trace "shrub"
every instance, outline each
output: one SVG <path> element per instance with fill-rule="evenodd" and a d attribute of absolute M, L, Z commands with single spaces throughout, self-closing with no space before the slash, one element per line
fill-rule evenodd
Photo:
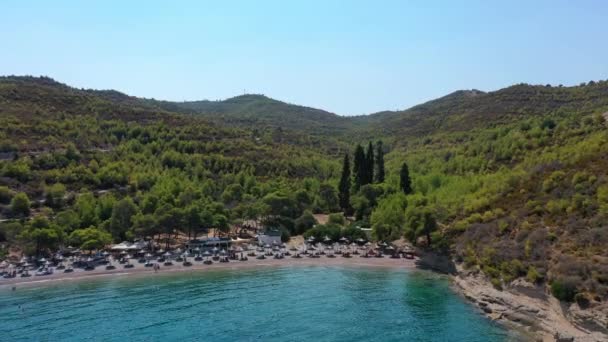
<path fill-rule="evenodd" d="M 6 204 L 10 203 L 11 200 L 13 195 L 12 191 L 7 187 L 5 186 L 0 186 L 0 203 L 2 204 Z"/>
<path fill-rule="evenodd" d="M 531 283 L 537 284 L 543 281 L 543 277 L 544 278 L 534 266 L 530 266 L 526 275 L 526 279 Z"/>
<path fill-rule="evenodd" d="M 483 271 L 488 277 L 493 278 L 499 278 L 500 276 L 500 271 L 497 269 L 489 265 L 484 265 L 482 268 Z"/>
<path fill-rule="evenodd" d="M 281 241 L 283 242 L 287 242 L 289 241 L 291 236 L 289 230 L 283 227 L 281 227 Z"/>
<path fill-rule="evenodd" d="M 301 234 L 314 227 L 314 225 L 318 223 L 310 211 L 305 211 L 300 217 L 295 220 L 294 225 L 294 233 L 297 234 Z"/>
<path fill-rule="evenodd" d="M 21 192 L 14 196 L 11 201 L 11 211 L 13 215 L 18 216 L 29 216 L 30 210 L 30 202 L 28 197 L 25 193 Z"/>
<path fill-rule="evenodd" d="M 509 229 L 509 223 L 504 220 L 500 220 L 499 222 L 498 220 L 498 225 L 499 231 L 502 235 L 503 234 Z"/>
<path fill-rule="evenodd" d="M 468 220 L 460 220 L 456 222 L 455 222 L 452 227 L 453 227 L 453 230 L 459 232 L 463 232 L 468 228 L 469 224 L 467 221 Z"/>
<path fill-rule="evenodd" d="M 345 222 L 345 220 L 344 216 L 340 213 L 332 213 L 334 214 L 330 214 L 328 219 L 328 223 L 337 225 L 344 226 Z"/>
<path fill-rule="evenodd" d="M 506 274 L 510 279 L 514 279 L 524 274 L 525 269 L 521 261 L 517 259 L 514 259 L 509 262 L 504 262 L 501 264 L 501 268 L 503 273 L 503 277 Z"/>
<path fill-rule="evenodd" d="M 496 289 L 501 290 L 502 290 L 502 282 L 497 278 L 491 278 L 490 281 L 491 283 Z"/>
<path fill-rule="evenodd" d="M 543 191 L 548 192 L 552 191 L 554 189 L 559 186 L 562 181 L 565 177 L 565 173 L 562 171 L 554 171 L 548 178 L 544 180 L 542 185 Z"/>
<path fill-rule="evenodd" d="M 579 277 L 572 276 L 566 277 L 554 279 L 551 283 L 551 291 L 552 295 L 561 301 L 570 302 L 573 301 L 577 292 L 577 286 L 581 280 Z"/>
<path fill-rule="evenodd" d="M 564 213 L 567 208 L 569 203 L 567 200 L 563 199 L 558 199 L 560 200 L 551 200 L 547 203 L 546 208 L 547 212 L 554 216 L 557 215 Z"/>
<path fill-rule="evenodd" d="M 341 230 L 339 226 L 327 224 L 328 225 L 319 225 L 305 232 L 303 235 L 306 239 L 312 236 L 318 241 L 322 241 L 325 237 L 325 236 L 329 237 L 333 241 L 338 241 L 341 236 Z"/>
<path fill-rule="evenodd" d="M 344 238 L 345 237 L 351 241 L 353 241 L 360 238 L 364 240 L 367 240 L 367 236 L 365 232 L 359 228 L 354 227 L 350 226 L 352 227 L 347 227 L 342 229 L 341 234 Z"/>

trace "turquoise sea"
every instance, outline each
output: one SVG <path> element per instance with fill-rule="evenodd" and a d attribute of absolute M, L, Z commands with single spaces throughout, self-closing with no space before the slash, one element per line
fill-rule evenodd
<path fill-rule="evenodd" d="M 319 266 L 315 267 L 288 267 L 142 275 L 20 286 L 14 291 L 7 287 L 0 288 L 0 341 L 377 341 L 505 341 L 510 339 L 505 331 L 493 324 L 451 291 L 447 279 L 430 272 L 381 269 Z"/>

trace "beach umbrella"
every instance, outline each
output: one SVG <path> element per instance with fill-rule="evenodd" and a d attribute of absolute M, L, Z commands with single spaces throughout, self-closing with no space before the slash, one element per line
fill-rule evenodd
<path fill-rule="evenodd" d="M 185 251 L 182 255 L 184 257 L 188 257 L 191 255 L 187 252 L 189 251 Z"/>
<path fill-rule="evenodd" d="M 45 263 L 47 261 L 44 257 L 38 260 L 40 263 Z"/>
<path fill-rule="evenodd" d="M 110 254 L 106 251 L 105 251 L 101 254 L 106 257 Z"/>
<path fill-rule="evenodd" d="M 359 243 L 363 243 L 366 241 L 364 239 L 360 238 L 359 237 L 356 241 Z"/>
<path fill-rule="evenodd" d="M 264 248 L 270 248 L 272 247 L 268 244 L 266 244 L 265 243 Z"/>
<path fill-rule="evenodd" d="M 219 250 L 218 247 L 214 247 L 213 250 L 213 252 L 217 252 Z"/>
<path fill-rule="evenodd" d="M 152 258 L 152 254 L 150 253 L 146 253 L 145 256 L 147 258 Z"/>
<path fill-rule="evenodd" d="M 175 253 L 179 254 L 180 253 L 182 252 L 182 249 L 178 247 L 175 251 Z"/>
<path fill-rule="evenodd" d="M 223 248 L 220 252 L 220 255 L 225 255 L 226 253 L 226 252 Z"/>
<path fill-rule="evenodd" d="M 388 246 L 389 245 L 385 242 L 381 242 L 380 245 L 384 247 Z"/>
<path fill-rule="evenodd" d="M 197 246 L 194 250 L 195 252 L 199 252 L 201 249 L 198 247 Z"/>
<path fill-rule="evenodd" d="M 208 251 L 206 251 L 202 254 L 205 256 L 209 256 L 212 254 Z"/>
<path fill-rule="evenodd" d="M 127 254 L 126 250 L 124 250 L 120 252 L 120 255 L 126 255 Z"/>
<path fill-rule="evenodd" d="M 164 253 L 165 258 L 166 257 L 170 257 L 172 254 L 169 252 L 165 252 L 167 253 Z"/>
<path fill-rule="evenodd" d="M 127 254 L 125 258 L 128 259 L 132 259 L 133 258 L 132 255 L 128 254 Z"/>
<path fill-rule="evenodd" d="M 158 253 L 161 254 L 165 252 L 165 250 L 161 248 L 162 249 L 158 250 Z"/>
<path fill-rule="evenodd" d="M 144 254 L 145 252 L 145 250 L 144 249 L 140 249 L 138 253 Z"/>

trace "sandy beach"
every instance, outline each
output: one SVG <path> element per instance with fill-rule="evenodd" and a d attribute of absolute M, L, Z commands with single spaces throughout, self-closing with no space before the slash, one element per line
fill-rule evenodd
<path fill-rule="evenodd" d="M 251 257 L 246 261 L 231 261 L 226 263 L 216 262 L 210 265 L 192 261 L 193 265 L 188 267 L 176 262 L 171 266 L 160 266 L 160 270 L 156 273 L 152 267 L 147 267 L 132 259 L 133 268 L 126 269 L 115 261 L 116 270 L 106 270 L 104 265 L 94 270 L 86 271 L 77 268 L 71 273 L 64 273 L 60 270 L 51 275 L 41 276 L 34 276 L 23 278 L 0 279 L 0 288 L 17 286 L 49 283 L 63 281 L 73 281 L 83 279 L 89 279 L 137 275 L 152 275 L 192 271 L 202 272 L 210 270 L 219 270 L 226 269 L 230 270 L 245 269 L 260 267 L 324 266 L 381 267 L 385 268 L 408 269 L 416 268 L 415 260 L 402 258 L 394 259 L 388 257 L 378 258 L 363 258 L 356 255 L 350 258 L 341 257 L 329 258 L 325 256 L 318 258 L 312 258 L 305 256 L 298 258 L 285 257 L 284 259 L 275 259 L 271 257 L 262 260 Z"/>

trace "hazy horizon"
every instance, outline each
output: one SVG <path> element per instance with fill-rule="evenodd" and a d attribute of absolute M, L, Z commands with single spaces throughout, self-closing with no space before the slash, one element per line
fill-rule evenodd
<path fill-rule="evenodd" d="M 247 93 L 262 94 L 281 101 L 321 109 L 341 115 L 362 115 L 387 110 L 403 110 L 461 89 L 497 90 L 517 83 L 571 85 L 608 78 L 608 46 L 600 43 L 608 32 L 602 21 L 608 9 L 608 3 L 590 0 L 577 2 L 561 1 L 539 1 L 532 4 L 522 1 L 494 4 L 474 0 L 458 4 L 440 1 L 403 3 L 398 1 L 366 2 L 316 1 L 296 4 L 273 1 L 254 3 L 239 1 L 224 3 L 175 2 L 170 3 L 148 2 L 143 6 L 133 3 L 22 2 L 5 4 L 0 29 L 7 33 L 0 58 L 0 74 L 44 75 L 78 88 L 113 89 L 135 96 L 173 101 L 187 101 L 224 99 Z"/>

